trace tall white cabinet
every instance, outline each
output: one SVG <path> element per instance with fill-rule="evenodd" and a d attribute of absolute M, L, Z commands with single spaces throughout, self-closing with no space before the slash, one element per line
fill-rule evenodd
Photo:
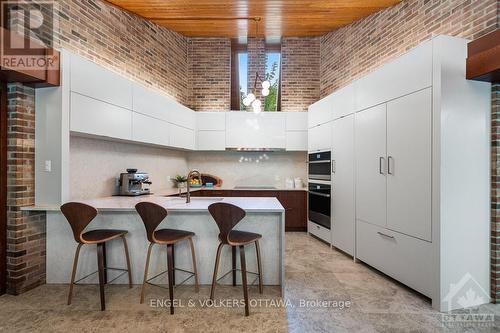
<path fill-rule="evenodd" d="M 490 235 L 489 194 L 490 105 L 491 86 L 487 83 L 465 80 L 465 70 L 467 41 L 460 38 L 437 36 L 311 106 L 309 125 L 309 150 L 324 148 L 332 150 L 333 175 L 332 232 L 333 245 L 432 299 L 433 307 L 443 312 L 462 307 L 459 299 L 472 287 L 477 296 L 469 306 L 489 302 L 490 266 L 489 239 Z M 320 126 L 330 123 L 331 143 L 327 148 L 320 138 L 327 133 Z"/>
<path fill-rule="evenodd" d="M 331 222 L 332 242 L 337 248 L 353 256 L 355 249 L 354 243 L 355 231 L 355 189 L 354 184 L 355 180 L 354 139 L 354 115 L 352 114 L 347 116 L 333 121 L 331 130 L 332 134 L 332 169 L 332 218 Z"/>

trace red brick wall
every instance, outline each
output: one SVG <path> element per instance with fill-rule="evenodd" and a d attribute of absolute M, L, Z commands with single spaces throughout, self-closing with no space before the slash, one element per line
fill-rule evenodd
<path fill-rule="evenodd" d="M 405 0 L 399 4 L 385 9 L 337 30 L 325 35 L 321 38 L 321 97 L 325 96 L 373 70 L 389 60 L 398 56 L 434 35 L 441 34 L 457 36 L 471 39 L 475 39 L 495 29 L 497 25 L 498 0 Z"/>
<path fill-rule="evenodd" d="M 45 213 L 35 212 L 21 212 L 20 207 L 34 204 L 34 156 L 35 136 L 34 89 L 17 84 L 10 84 L 8 90 L 8 124 L 7 207 L 7 261 L 8 281 L 7 292 L 14 294 L 18 294 L 41 284 L 45 283 Z"/>
<path fill-rule="evenodd" d="M 190 38 L 188 43 L 189 65 L 189 80 L 190 86 L 189 103 L 189 107 L 195 110 L 210 111 L 226 111 L 230 109 L 231 79 L 231 43 L 229 39 L 225 38 Z"/>
<path fill-rule="evenodd" d="M 315 102 L 319 99 L 320 91 L 320 38 L 309 38 L 289 37 L 282 40 L 282 52 L 281 50 L 282 62 L 281 91 L 281 111 L 307 111 L 309 105 Z"/>
<path fill-rule="evenodd" d="M 60 26 L 54 44 L 56 48 L 63 48 L 73 51 L 134 80 L 161 90 L 181 103 L 188 105 L 189 99 L 188 60 L 188 41 L 186 37 L 110 5 L 100 0 L 59 0 L 59 10 L 55 14 Z"/>

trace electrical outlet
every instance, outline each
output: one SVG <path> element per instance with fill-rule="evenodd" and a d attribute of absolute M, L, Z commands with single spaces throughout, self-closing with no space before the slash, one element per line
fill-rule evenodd
<path fill-rule="evenodd" d="M 51 172 L 51 160 L 45 160 L 45 166 L 44 168 L 45 172 Z"/>
<path fill-rule="evenodd" d="M 170 182 L 171 180 L 171 176 L 167 176 L 167 181 Z"/>

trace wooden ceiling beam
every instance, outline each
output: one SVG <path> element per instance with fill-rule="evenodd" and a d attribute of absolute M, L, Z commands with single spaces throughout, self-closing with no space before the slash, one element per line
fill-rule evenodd
<path fill-rule="evenodd" d="M 467 79 L 491 82 L 500 82 L 500 28 L 490 33 L 473 41 L 468 44 L 468 54 L 466 75 Z"/>

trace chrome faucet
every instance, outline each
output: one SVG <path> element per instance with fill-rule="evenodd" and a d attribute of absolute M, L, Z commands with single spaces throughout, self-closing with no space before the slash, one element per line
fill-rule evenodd
<path fill-rule="evenodd" d="M 189 172 L 187 178 L 187 188 L 186 199 L 186 203 L 190 203 L 191 200 L 190 195 L 190 182 L 193 178 L 195 176 L 200 179 L 201 179 L 201 174 L 200 172 L 196 170 L 193 170 Z"/>

